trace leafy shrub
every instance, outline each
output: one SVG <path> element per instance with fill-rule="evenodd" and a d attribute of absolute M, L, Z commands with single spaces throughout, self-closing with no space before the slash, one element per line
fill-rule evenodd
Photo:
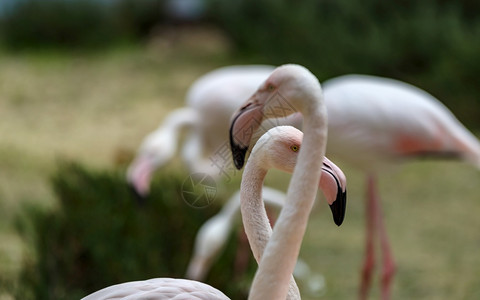
<path fill-rule="evenodd" d="M 107 46 L 128 40 L 139 40 L 149 35 L 152 28 L 163 19 L 162 1 L 156 0 L 120 0 L 111 2 L 90 0 L 24 0 L 15 2 L 4 16 L 0 27 L 3 38 L 3 42 L 7 48 L 16 49 L 26 49 L 42 47 L 58 47 L 68 49 L 82 49 Z"/>
<path fill-rule="evenodd" d="M 17 293 L 18 299 L 78 299 L 87 294 L 116 283 L 160 277 L 183 277 L 192 250 L 195 234 L 202 223 L 219 209 L 220 199 L 206 209 L 195 209 L 185 204 L 180 195 L 182 182 L 179 175 L 163 175 L 156 180 L 148 203 L 142 206 L 138 205 L 125 182 L 123 172 L 94 172 L 74 164 L 67 164 L 61 167 L 53 179 L 53 186 L 59 201 L 58 209 L 46 212 L 30 208 L 18 224 L 24 236 L 29 238 L 35 258 L 25 262 Z M 236 283 L 232 283 L 236 239 L 232 239 L 222 257 L 209 274 L 208 283 L 220 289 L 233 298 L 245 298 L 245 287 L 241 283 L 252 276 L 256 266 L 253 259 L 250 260 L 249 275 L 242 275 Z"/>
<path fill-rule="evenodd" d="M 49 45 L 54 45 L 60 47 L 74 47 L 84 45 L 104 44 L 112 41 L 114 28 L 109 23 L 101 6 L 91 1 L 66 1 L 58 0 L 36 1 L 22 1 L 13 6 L 12 11 L 6 15 L 2 23 L 2 30 L 4 41 L 6 45 L 13 48 L 34 47 Z"/>

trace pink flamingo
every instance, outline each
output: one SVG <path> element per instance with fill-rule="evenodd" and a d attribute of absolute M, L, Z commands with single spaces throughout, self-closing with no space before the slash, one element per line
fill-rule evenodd
<path fill-rule="evenodd" d="M 320 85 L 316 77 L 305 68 L 297 65 L 285 65 L 277 68 L 233 117 L 230 132 L 232 155 L 238 164 L 243 148 L 249 146 L 252 135 L 249 129 L 257 129 L 268 111 L 275 108 L 277 103 L 268 100 L 274 95 L 281 94 L 298 111 L 303 114 L 305 134 L 287 194 L 287 200 L 279 216 L 273 231 L 260 229 L 270 229 L 268 218 L 262 201 L 251 201 L 261 199 L 261 184 L 266 174 L 266 169 L 255 166 L 275 166 L 273 159 L 257 154 L 255 150 L 264 148 L 262 139 L 257 142 L 244 173 L 241 186 L 241 208 L 245 230 L 250 241 L 260 241 L 250 245 L 259 265 L 250 292 L 250 299 L 285 299 L 293 280 L 292 274 L 312 207 L 315 199 L 317 184 L 322 172 L 322 162 L 325 153 L 327 132 L 327 113 L 324 104 Z M 343 218 L 345 201 L 335 201 L 332 205 L 338 205 Z M 295 153 L 300 147 L 287 143 L 286 145 Z M 281 162 L 288 161 L 289 157 L 273 156 Z M 252 219 L 247 217 L 261 212 L 261 217 Z M 273 128 L 269 132 L 277 130 Z"/>
<path fill-rule="evenodd" d="M 382 216 L 379 197 L 376 191 L 376 173 L 386 165 L 393 164 L 420 157 L 451 158 L 460 159 L 480 168 L 480 143 L 454 116 L 451 112 L 436 99 L 424 91 L 403 82 L 379 77 L 356 75 L 349 75 L 329 80 L 323 84 L 325 100 L 330 120 L 329 129 L 328 152 L 350 162 L 366 172 L 367 176 L 367 221 L 366 258 L 364 264 L 360 289 L 360 299 L 366 299 L 370 288 L 374 262 L 374 240 L 378 233 L 383 254 L 381 289 L 382 299 L 389 299 L 391 291 L 391 284 L 395 269 L 392 253 Z M 248 147 L 248 133 L 236 143 L 231 139 L 234 152 L 234 160 L 237 167 L 241 167 Z M 257 103 L 251 102 L 241 108 L 255 118 L 262 118 L 261 113 L 256 109 Z M 243 126 L 247 120 L 239 119 Z"/>
<path fill-rule="evenodd" d="M 325 81 L 323 85 L 329 117 L 329 135 L 327 152 L 356 166 L 365 172 L 367 189 L 366 212 L 366 255 L 361 278 L 360 299 L 367 299 L 371 283 L 375 260 L 374 251 L 374 241 L 378 235 L 382 252 L 381 289 L 382 299 L 390 299 L 391 285 L 395 270 L 395 265 L 382 214 L 381 206 L 376 184 L 377 178 L 376 174 L 387 165 L 398 163 L 421 157 L 446 158 L 460 159 L 480 168 L 480 143 L 455 117 L 449 110 L 430 94 L 413 86 L 396 80 L 378 77 L 361 75 L 348 75 Z"/>
<path fill-rule="evenodd" d="M 382 297 L 388 300 L 395 267 L 382 216 L 379 196 L 376 190 L 377 173 L 381 171 L 385 165 L 396 164 L 420 157 L 449 158 L 464 160 L 478 167 L 480 148 L 478 141 L 453 115 L 448 109 L 435 98 L 426 92 L 413 86 L 396 80 L 372 76 L 358 75 L 347 75 L 326 81 L 323 85 L 324 95 L 330 121 L 328 126 L 330 132 L 327 152 L 349 162 L 365 172 L 367 189 L 366 214 L 367 218 L 366 255 L 361 279 L 360 298 L 366 300 L 370 288 L 374 262 L 373 244 L 377 234 L 380 234 L 383 256 L 382 279 Z M 258 77 L 248 75 L 245 80 L 257 81 L 251 85 L 258 85 L 270 75 L 271 69 L 267 66 L 265 71 L 260 71 Z M 214 73 L 220 76 L 225 76 L 223 80 L 229 83 L 228 87 L 235 85 L 237 81 L 227 79 L 234 73 Z M 212 76 L 209 80 L 204 80 L 212 87 L 221 81 Z M 294 116 L 287 121 L 301 124 L 299 118 Z M 215 121 L 217 115 L 204 116 Z M 238 66 L 230 69 L 232 72 L 243 67 Z M 251 72 L 256 73 L 255 68 L 249 68 Z M 205 101 L 210 97 L 204 96 Z M 234 106 L 241 106 L 238 102 Z M 211 87 L 211 91 L 217 90 Z M 215 93 L 216 97 L 222 97 Z M 209 111 L 205 108 L 204 113 Z"/>
<path fill-rule="evenodd" d="M 291 276 L 303 237 L 311 208 L 313 204 L 319 181 L 326 194 L 335 198 L 327 198 L 338 210 L 331 210 L 343 219 L 345 211 L 345 190 L 346 180 L 340 169 L 324 158 L 327 128 L 326 123 L 326 110 L 323 104 L 320 86 L 316 78 L 305 68 L 294 65 L 279 67 L 269 78 L 271 84 L 275 84 L 275 88 L 287 95 L 304 114 L 307 127 L 303 143 L 299 131 L 290 127 L 273 128 L 260 139 L 252 154 L 243 176 L 241 202 L 244 225 L 251 244 L 254 255 L 260 264 L 252 285 L 249 299 L 285 299 L 288 294 L 289 299 L 298 299 L 299 293 Z M 204 299 L 228 299 L 223 293 L 207 285 L 198 282 L 182 279 L 158 278 L 153 280 L 130 282 L 109 287 L 83 298 L 84 300 L 115 299 L 131 299 L 142 297 L 152 299 Z M 290 172 L 294 169 L 292 179 L 287 195 L 288 199 L 276 223 L 273 234 L 261 199 L 263 179 L 268 169 L 274 167 Z M 321 177 L 322 172 L 327 175 L 322 181 Z"/>
<path fill-rule="evenodd" d="M 224 144 L 228 144 L 228 128 L 231 115 L 256 89 L 268 76 L 274 70 L 273 66 L 233 66 L 221 68 L 208 73 L 196 80 L 189 89 L 186 96 L 186 106 L 172 111 L 157 129 L 145 137 L 139 149 L 136 157 L 130 165 L 127 172 L 127 179 L 139 196 L 145 197 L 149 192 L 151 177 L 153 172 L 167 163 L 176 154 L 180 131 L 183 129 L 187 130 L 187 137 L 181 149 L 181 158 L 191 173 L 202 172 L 218 178 L 220 173 L 217 167 L 213 166 L 209 158 Z"/>
<path fill-rule="evenodd" d="M 227 241 L 233 227 L 236 223 L 240 208 L 240 191 L 236 191 L 229 199 L 218 213 L 209 219 L 200 227 L 195 238 L 195 243 L 192 255 L 189 262 L 185 276 L 189 279 L 200 281 L 204 281 L 211 267 L 219 257 Z M 297 280 L 304 281 L 307 288 L 307 292 L 313 295 L 317 295 L 322 288 L 321 283 L 323 276 L 310 270 L 309 266 L 304 262 L 299 257 L 294 272 L 294 276 Z M 286 194 L 277 190 L 264 186 L 262 189 L 262 199 L 267 206 L 282 208 L 286 198 Z M 327 180 L 331 175 L 324 170 L 321 178 L 321 182 Z M 333 195 L 324 194 L 329 204 L 333 199 Z M 320 188 L 324 193 L 328 190 L 321 183 Z"/>

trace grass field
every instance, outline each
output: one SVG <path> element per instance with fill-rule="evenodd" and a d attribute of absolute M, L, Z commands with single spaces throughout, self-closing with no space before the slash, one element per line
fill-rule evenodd
<path fill-rule="evenodd" d="M 99 168 L 109 168 L 125 164 L 134 152 L 144 135 L 155 128 L 168 111 L 184 104 L 183 95 L 194 79 L 213 68 L 232 63 L 226 47 L 203 47 L 194 52 L 188 51 L 203 36 L 199 35 L 185 40 L 180 39 L 173 44 L 155 43 L 143 48 L 124 48 L 99 54 L 74 53 L 0 54 L 0 206 L 0 279 L 14 277 L 18 274 L 23 255 L 28 252 L 15 230 L 14 221 L 23 204 L 39 199 L 44 199 L 39 205 L 49 210 L 56 204 L 48 182 L 58 159 L 72 159 Z M 465 164 L 449 162 L 417 162 L 383 175 L 381 182 L 384 209 L 398 267 L 393 293 L 395 299 L 480 299 L 480 184 L 480 172 Z M 349 182 L 349 196 L 346 222 L 340 228 L 336 228 L 323 201 L 314 212 L 302 250 L 302 256 L 316 271 L 324 274 L 328 286 L 323 299 L 351 299 L 355 297 L 362 263 L 364 230 L 363 205 L 363 174 L 339 163 L 347 175 Z M 284 177 L 270 176 L 268 184 L 283 186 Z M 379 298 L 376 284 L 372 299 Z M 0 300 L 10 298 L 0 292 Z"/>

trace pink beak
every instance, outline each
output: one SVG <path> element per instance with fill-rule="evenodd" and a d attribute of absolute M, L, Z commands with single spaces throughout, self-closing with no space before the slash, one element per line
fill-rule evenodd
<path fill-rule="evenodd" d="M 135 159 L 130 165 L 128 169 L 127 176 L 127 181 L 132 187 L 134 191 L 139 198 L 145 198 L 149 194 L 150 190 L 150 185 L 152 176 L 154 169 L 152 161 L 148 156 L 140 156 Z"/>
<path fill-rule="evenodd" d="M 333 218 L 336 225 L 340 226 L 343 222 L 345 216 L 346 210 L 346 177 L 341 169 L 328 159 L 329 158 L 324 157 L 322 169 L 322 173 L 319 184 L 320 189 L 322 190 L 324 194 L 332 212 Z"/>
<path fill-rule="evenodd" d="M 230 130 L 230 144 L 234 163 L 237 169 L 241 169 L 245 162 L 245 157 L 253 135 L 263 121 L 262 106 L 255 101 L 255 95 L 253 95 L 244 106 L 241 107 L 237 113 L 235 113 L 232 119 Z"/>

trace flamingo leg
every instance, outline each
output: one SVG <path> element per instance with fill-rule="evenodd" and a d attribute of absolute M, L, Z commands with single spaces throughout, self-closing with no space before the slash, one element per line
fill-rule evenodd
<path fill-rule="evenodd" d="M 380 201 L 378 201 L 378 211 L 377 222 L 379 231 L 380 245 L 382 253 L 382 259 L 381 282 L 381 299 L 386 300 L 390 299 L 391 287 L 396 268 L 391 248 L 382 214 Z"/>
<path fill-rule="evenodd" d="M 370 289 L 372 281 L 372 277 L 375 264 L 375 250 L 374 239 L 376 234 L 377 222 L 378 201 L 375 189 L 375 177 L 369 175 L 367 178 L 366 212 L 366 233 L 365 258 L 361 275 L 361 281 L 359 299 L 364 300 L 368 299 L 368 293 Z"/>

